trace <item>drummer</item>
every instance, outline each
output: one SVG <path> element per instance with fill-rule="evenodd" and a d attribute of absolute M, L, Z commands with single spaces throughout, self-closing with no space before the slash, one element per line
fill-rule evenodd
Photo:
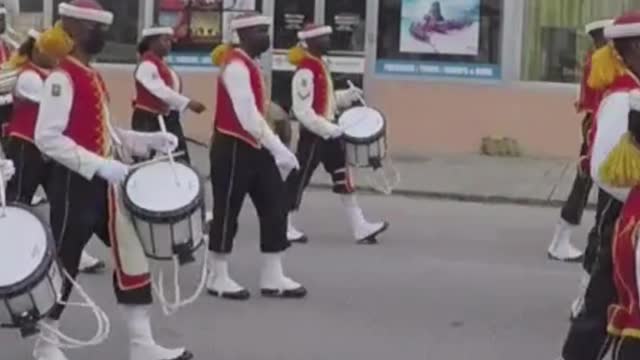
<path fill-rule="evenodd" d="M 207 283 L 208 290 L 211 295 L 234 300 L 247 300 L 250 296 L 249 292 L 234 281 L 229 274 L 228 265 L 238 227 L 238 218 L 245 197 L 249 195 L 256 208 L 260 224 L 260 247 L 264 260 L 260 283 L 262 296 L 284 298 L 299 298 L 306 297 L 306 288 L 284 275 L 282 257 L 290 245 L 286 238 L 286 211 L 284 200 L 286 193 L 284 180 L 291 170 L 300 167 L 295 156 L 274 133 L 266 120 L 267 94 L 261 71 L 256 59 L 270 48 L 269 27 L 272 19 L 253 13 L 248 13 L 231 20 L 231 27 L 238 35 L 240 42 L 236 48 L 226 44 L 218 46 L 212 53 L 213 63 L 223 69 L 218 81 L 215 121 L 214 147 L 210 153 L 214 201 L 213 218 L 210 230 L 210 249 L 213 253 L 213 265 Z"/>
<path fill-rule="evenodd" d="M 142 39 L 138 46 L 138 52 L 141 60 L 135 72 L 135 79 L 136 97 L 134 101 L 134 109 L 132 121 L 132 128 L 138 131 L 149 132 L 160 131 L 159 116 L 164 116 L 167 131 L 177 136 L 179 141 L 178 150 L 185 153 L 182 158 L 188 163 L 190 162 L 186 141 L 180 119 L 181 114 L 186 108 L 198 114 L 206 110 L 205 106 L 200 102 L 192 100 L 181 94 L 181 82 L 179 76 L 164 60 L 171 50 L 174 32 L 171 27 L 152 27 L 142 30 Z"/>
<path fill-rule="evenodd" d="M 57 30 L 52 28 L 41 36 L 36 30 L 32 29 L 28 33 L 28 38 L 20 47 L 10 61 L 12 67 L 19 71 L 15 88 L 13 92 L 14 104 L 12 114 L 7 129 L 8 136 L 5 150 L 7 157 L 13 161 L 17 169 L 17 175 L 7 185 L 7 201 L 12 202 L 19 202 L 27 205 L 37 203 L 34 199 L 39 185 L 46 191 L 49 172 L 49 162 L 44 159 L 40 151 L 34 144 L 34 134 L 41 92 L 46 77 L 57 64 L 60 57 L 65 56 L 68 50 L 56 46 L 51 40 Z M 88 273 L 96 273 L 105 268 L 104 262 L 93 257 L 85 251 L 82 255 L 80 266 L 80 271 Z"/>
<path fill-rule="evenodd" d="M 63 267 L 72 277 L 76 277 L 81 251 L 94 233 L 113 250 L 115 269 L 113 280 L 114 292 L 128 329 L 129 360 L 184 360 L 194 358 L 191 353 L 182 348 L 168 349 L 157 344 L 152 336 L 149 307 L 152 302 L 152 293 L 148 262 L 130 219 L 122 213 L 116 185 L 125 180 L 130 167 L 113 158 L 113 153 L 144 156 L 151 151 L 167 152 L 175 149 L 178 140 L 172 134 L 156 133 L 146 134 L 118 129 L 112 126 L 110 121 L 107 89 L 99 72 L 91 67 L 90 62 L 104 48 L 108 29 L 113 20 L 113 14 L 105 9 L 95 0 L 74 0 L 68 3 L 60 3 L 58 9 L 62 19 L 57 25 L 59 41 L 73 43 L 73 50 L 47 78 L 42 93 L 35 135 L 36 146 L 56 163 L 52 165 L 50 182 L 51 224 Z M 65 282 L 60 304 L 52 311 L 35 345 L 34 357 L 39 360 L 58 360 L 66 358 L 57 344 L 54 329 L 59 328 L 59 321 L 71 291 L 70 283 Z"/>
<path fill-rule="evenodd" d="M 361 243 L 375 243 L 375 237 L 387 229 L 389 223 L 383 222 L 370 223 L 364 217 L 355 195 L 355 191 L 346 161 L 344 146 L 340 139 L 343 133 L 342 129 L 336 124 L 336 112 L 338 107 L 346 108 L 362 98 L 362 90 L 354 87 L 347 90 L 334 91 L 332 76 L 323 58 L 329 51 L 332 28 L 328 26 L 310 24 L 297 34 L 301 43 L 289 52 L 289 61 L 297 67 L 292 82 L 292 110 L 301 125 L 300 136 L 297 149 L 297 157 L 301 167 L 298 171 L 294 171 L 287 180 L 289 207 L 289 216 L 287 236 L 289 241 L 303 243 L 308 241 L 307 236 L 296 229 L 293 223 L 293 213 L 299 210 L 304 191 L 320 162 L 333 179 L 333 192 L 341 195 L 354 238 Z"/>

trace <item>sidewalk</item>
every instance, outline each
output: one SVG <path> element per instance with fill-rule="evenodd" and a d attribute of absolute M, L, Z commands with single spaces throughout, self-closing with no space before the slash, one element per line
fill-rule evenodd
<path fill-rule="evenodd" d="M 489 157 L 480 155 L 457 155 L 453 156 L 437 156 L 427 159 L 394 159 L 394 164 L 401 175 L 401 181 L 392 194 L 403 196 L 437 198 L 465 201 L 503 203 L 512 203 L 545 206 L 561 206 L 570 191 L 576 171 L 576 160 Z M 207 153 L 203 148 L 195 146 L 191 150 L 197 167 L 208 172 Z M 313 178 L 311 186 L 321 188 L 331 188 L 331 179 L 320 167 Z M 363 173 L 356 174 L 356 183 L 361 191 L 372 191 Z M 595 205 L 595 191 L 591 191 L 590 205 Z"/>

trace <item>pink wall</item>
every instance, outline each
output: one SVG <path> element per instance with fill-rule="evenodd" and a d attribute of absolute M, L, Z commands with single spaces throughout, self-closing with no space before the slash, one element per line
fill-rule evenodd
<path fill-rule="evenodd" d="M 421 81 L 407 81 L 375 79 L 367 85 L 368 102 L 382 111 L 387 116 L 391 151 L 397 155 L 426 156 L 432 153 L 477 153 L 483 136 L 508 136 L 517 139 L 527 156 L 542 157 L 575 157 L 580 139 L 579 129 L 580 117 L 574 110 L 575 90 L 543 88 L 533 86 L 505 85 L 445 84 Z M 133 95 L 132 70 L 105 68 L 103 72 L 111 93 L 114 117 L 122 125 L 129 125 L 131 109 L 130 103 Z M 216 74 L 212 72 L 188 72 L 182 74 L 187 94 L 206 103 L 210 110 L 214 108 Z M 185 124 L 188 136 L 207 143 L 211 132 L 212 115 L 209 111 L 201 116 L 190 115 Z"/>

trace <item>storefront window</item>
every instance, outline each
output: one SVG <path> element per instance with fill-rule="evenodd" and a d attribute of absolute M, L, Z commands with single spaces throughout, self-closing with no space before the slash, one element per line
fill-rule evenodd
<path fill-rule="evenodd" d="M 113 23 L 110 28 L 106 46 L 96 60 L 100 62 L 115 63 L 134 63 L 137 61 L 136 46 L 138 38 L 139 28 L 139 16 L 140 0 L 97 0 L 102 6 L 115 14 Z M 59 3 L 69 1 L 54 0 L 54 19 L 58 18 L 57 10 Z"/>
<path fill-rule="evenodd" d="M 20 0 L 19 2 L 20 12 L 23 13 L 39 13 L 43 12 L 43 0 Z"/>
<path fill-rule="evenodd" d="M 615 17 L 630 9 L 636 9 L 640 7 L 640 0 L 526 0 L 525 5 L 525 28 L 523 34 L 523 57 L 522 68 L 523 80 L 568 83 L 573 83 L 579 81 L 584 57 L 591 46 L 591 40 L 588 35 L 584 33 L 584 26 L 592 21 Z"/>
<path fill-rule="evenodd" d="M 503 0 L 380 0 L 378 42 L 376 72 L 386 74 L 436 76 L 459 78 L 490 79 L 499 79 L 501 75 L 500 65 Z"/>
<path fill-rule="evenodd" d="M 196 66 L 212 66 L 209 55 L 212 49 L 223 41 L 228 42 L 234 40 L 229 25 L 231 19 L 247 11 L 262 11 L 262 0 L 156 0 L 155 22 L 160 25 L 173 27 L 176 34 L 176 41 L 173 52 L 168 58 L 168 62 L 175 65 Z"/>

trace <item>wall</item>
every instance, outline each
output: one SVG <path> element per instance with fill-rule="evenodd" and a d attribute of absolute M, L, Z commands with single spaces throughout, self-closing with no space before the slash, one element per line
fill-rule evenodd
<path fill-rule="evenodd" d="M 528 157 L 575 157 L 580 139 L 579 130 L 580 116 L 574 112 L 575 88 L 526 85 L 495 85 L 449 84 L 420 81 L 409 81 L 374 79 L 367 84 L 367 97 L 369 104 L 381 110 L 387 116 L 389 131 L 389 144 L 393 153 L 400 156 L 423 157 L 436 153 L 477 153 L 483 136 L 509 136 L 518 140 Z M 210 110 L 202 116 L 189 115 L 185 123 L 187 135 L 201 142 L 208 142 L 211 132 L 212 116 L 211 111 L 214 107 L 216 72 L 189 71 L 181 73 L 188 96 L 204 101 Z M 111 93 L 114 117 L 120 125 L 129 126 L 133 93 L 132 67 L 118 67 L 102 66 Z"/>

